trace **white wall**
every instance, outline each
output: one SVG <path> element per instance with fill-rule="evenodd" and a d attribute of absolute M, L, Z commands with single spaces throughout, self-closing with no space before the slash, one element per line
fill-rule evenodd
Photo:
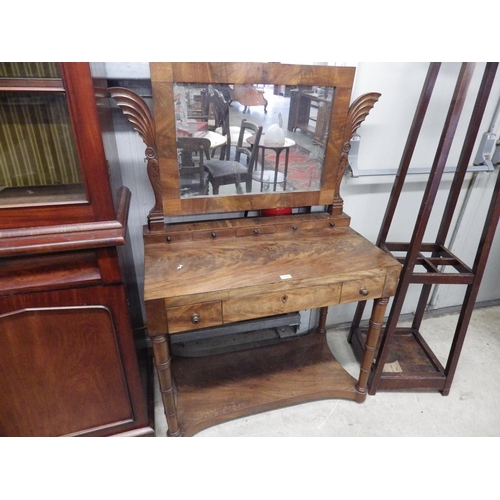
<path fill-rule="evenodd" d="M 395 172 L 399 164 L 427 70 L 428 63 L 371 63 L 358 63 L 352 99 L 366 92 L 380 92 L 382 96 L 358 131 L 361 137 L 358 166 L 363 175 L 356 178 L 346 175 L 343 182 L 341 194 L 345 201 L 345 210 L 352 218 L 352 227 L 371 241 L 375 242 L 394 180 L 394 175 L 365 175 L 381 172 Z M 118 111 L 115 115 L 118 147 L 124 182 L 132 191 L 132 202 L 129 221 L 129 232 L 137 268 L 139 287 L 142 291 L 143 267 L 142 227 L 146 222 L 148 213 L 153 204 L 153 196 L 145 170 L 144 145 L 137 133 L 131 131 L 128 123 Z M 442 68 L 415 153 L 411 168 L 430 168 L 448 108 L 459 67 L 459 63 L 445 63 Z M 477 174 L 452 250 L 468 264 L 472 264 L 482 226 L 481 219 L 486 213 L 496 174 L 483 172 Z M 389 235 L 389 241 L 409 241 L 428 176 L 416 174 L 408 176 L 403 195 Z M 500 300 L 500 237 L 497 233 L 479 295 L 479 301 Z M 144 63 L 106 63 L 109 78 L 149 77 L 148 65 Z M 460 305 L 465 288 L 457 286 L 439 287 L 434 293 L 432 307 L 437 308 Z M 426 237 L 432 239 L 439 224 L 440 214 L 445 202 L 452 174 L 445 174 Z M 468 98 L 448 163 L 450 167 L 456 166 L 471 109 L 474 101 Z M 496 77 L 477 143 L 490 124 L 496 103 L 500 96 L 500 76 Z M 354 305 L 330 307 L 328 325 L 352 321 Z M 412 285 L 402 313 L 413 312 L 420 288 Z M 459 208 L 463 205 L 467 186 L 473 176 L 468 173 Z M 481 75 L 473 79 L 471 90 L 477 89 Z M 477 74 L 482 73 L 483 64 L 479 64 Z"/>

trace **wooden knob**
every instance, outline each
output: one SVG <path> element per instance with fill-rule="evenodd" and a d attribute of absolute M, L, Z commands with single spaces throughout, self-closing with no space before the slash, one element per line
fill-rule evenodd
<path fill-rule="evenodd" d="M 191 318 L 192 323 L 194 324 L 198 324 L 200 322 L 200 318 L 199 314 L 195 313 L 194 313 Z"/>
<path fill-rule="evenodd" d="M 370 292 L 366 289 L 367 288 L 361 287 L 359 291 L 359 293 L 363 296 L 367 296 L 369 293 Z"/>

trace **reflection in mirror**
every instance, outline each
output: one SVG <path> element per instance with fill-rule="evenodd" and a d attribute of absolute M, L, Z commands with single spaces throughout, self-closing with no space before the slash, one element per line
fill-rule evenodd
<path fill-rule="evenodd" d="M 274 85 L 242 85 L 174 83 L 175 113 L 181 197 L 228 195 L 282 191 L 316 191 L 321 189 L 322 169 L 330 123 L 334 87 L 326 87 Z M 208 151 L 204 151 L 202 144 L 193 150 L 193 143 L 196 139 L 209 141 Z M 191 148 L 186 151 L 184 138 L 194 138 L 189 144 Z M 201 168 L 199 154 L 204 154 Z"/>

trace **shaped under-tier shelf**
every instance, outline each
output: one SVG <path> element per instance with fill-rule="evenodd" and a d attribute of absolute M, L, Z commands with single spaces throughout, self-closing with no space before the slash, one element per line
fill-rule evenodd
<path fill-rule="evenodd" d="M 174 357 L 173 362 L 177 394 L 177 418 L 185 436 L 192 435 L 210 426 L 235 418 L 306 402 L 332 398 L 338 398 L 362 402 L 365 398 L 355 388 L 357 380 L 347 373 L 331 353 L 323 334 L 311 333 L 304 336 L 274 345 L 261 347 L 257 355 L 253 349 L 195 358 L 181 357 Z"/>

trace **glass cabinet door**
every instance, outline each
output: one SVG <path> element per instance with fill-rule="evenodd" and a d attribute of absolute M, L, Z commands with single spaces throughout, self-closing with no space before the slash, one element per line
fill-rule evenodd
<path fill-rule="evenodd" d="M 64 87 L 58 63 L 0 63 L 0 207 L 50 205 L 78 203 L 86 200 L 85 189 Z"/>
<path fill-rule="evenodd" d="M 0 62 L 0 76 L 6 78 L 56 78 L 61 79 L 61 75 L 59 65 L 57 62 Z"/>

